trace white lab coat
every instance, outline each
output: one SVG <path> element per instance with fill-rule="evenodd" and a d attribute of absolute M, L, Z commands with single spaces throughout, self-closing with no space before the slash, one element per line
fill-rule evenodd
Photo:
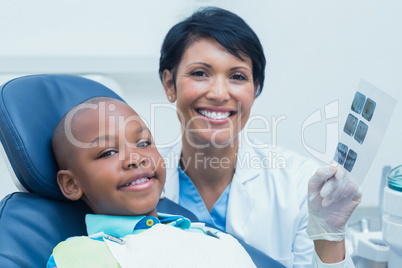
<path fill-rule="evenodd" d="M 307 235 L 306 230 L 308 220 L 307 191 L 308 180 L 318 168 L 318 164 L 310 159 L 302 157 L 294 152 L 281 148 L 270 148 L 258 149 L 254 148 L 242 140 L 239 146 L 236 170 L 232 182 L 229 195 L 226 223 L 226 231 L 231 234 L 243 240 L 288 267 L 311 267 L 314 252 L 313 243 Z M 160 150 L 167 167 L 167 176 L 164 191 L 166 197 L 177 203 L 179 202 L 179 179 L 177 169 L 181 153 L 181 144 L 177 144 L 173 147 Z M 255 164 L 260 160 L 266 158 L 266 165 Z M 284 159 L 287 167 L 277 166 Z M 271 168 L 267 167 L 269 157 L 271 161 Z"/>

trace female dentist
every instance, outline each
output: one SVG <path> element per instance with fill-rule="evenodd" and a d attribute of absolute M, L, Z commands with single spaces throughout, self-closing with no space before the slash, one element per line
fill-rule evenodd
<path fill-rule="evenodd" d="M 210 7 L 197 11 L 193 15 L 172 27 L 166 36 L 162 45 L 159 72 L 168 100 L 176 105 L 182 132 L 182 143 L 161 152 L 165 159 L 178 159 L 177 163 L 169 162 L 164 195 L 193 212 L 199 220 L 213 225 L 245 241 L 288 267 L 354 267 L 353 263 L 345 248 L 346 221 L 360 201 L 362 195 L 342 169 L 334 165 L 319 168 L 315 162 L 282 148 L 260 148 L 255 141 L 245 140 L 241 131 L 248 120 L 253 103 L 261 92 L 264 84 L 265 58 L 259 39 L 250 27 L 238 16 L 220 8 Z M 274 156 L 281 165 L 267 166 L 265 159 Z"/>

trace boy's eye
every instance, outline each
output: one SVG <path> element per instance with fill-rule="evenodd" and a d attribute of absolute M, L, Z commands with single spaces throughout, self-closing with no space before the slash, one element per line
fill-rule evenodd
<path fill-rule="evenodd" d="M 145 141 L 141 141 L 137 143 L 137 147 L 139 148 L 142 148 L 152 145 L 152 142 L 149 140 L 143 140 Z"/>
<path fill-rule="evenodd" d="M 98 158 L 102 158 L 109 157 L 117 153 L 116 151 L 112 150 L 104 152 L 101 154 L 100 154 Z"/>

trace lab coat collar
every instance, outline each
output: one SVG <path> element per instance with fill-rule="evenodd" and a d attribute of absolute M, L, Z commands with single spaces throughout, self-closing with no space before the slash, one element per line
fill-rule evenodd
<path fill-rule="evenodd" d="M 249 142 L 247 142 L 239 136 L 240 141 L 238 150 L 237 154 L 236 163 L 235 176 L 238 177 L 239 182 L 243 184 L 250 180 L 254 179 L 260 172 L 258 166 L 252 163 L 257 163 L 260 161 L 260 157 L 257 155 L 255 150 L 249 144 Z M 240 136 L 244 135 L 242 131 L 239 135 Z"/>
<path fill-rule="evenodd" d="M 241 138 L 241 143 L 239 144 L 236 167 L 235 173 L 233 178 L 229 196 L 226 221 L 226 231 L 243 240 L 245 236 L 245 227 L 250 215 L 255 207 L 256 202 L 246 183 L 247 182 L 249 183 L 258 177 L 262 169 L 252 163 L 258 163 L 261 159 L 257 154 L 255 149 L 250 146 L 251 145 Z M 241 136 L 244 133 L 240 133 Z"/>

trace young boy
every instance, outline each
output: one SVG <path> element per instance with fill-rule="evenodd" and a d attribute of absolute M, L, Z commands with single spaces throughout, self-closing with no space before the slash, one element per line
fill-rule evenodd
<path fill-rule="evenodd" d="M 60 243 L 55 247 L 46 267 L 223 267 L 255 267 L 254 263 L 241 245 L 232 236 L 205 227 L 200 223 L 192 223 L 184 217 L 157 213 L 156 207 L 165 182 L 165 164 L 154 144 L 150 131 L 133 109 L 125 103 L 115 99 L 103 97 L 96 97 L 79 104 L 67 113 L 59 123 L 53 135 L 52 143 L 55 156 L 60 169 L 57 175 L 57 181 L 64 196 L 71 200 L 83 199 L 94 213 L 86 216 L 88 237 L 74 237 Z"/>

